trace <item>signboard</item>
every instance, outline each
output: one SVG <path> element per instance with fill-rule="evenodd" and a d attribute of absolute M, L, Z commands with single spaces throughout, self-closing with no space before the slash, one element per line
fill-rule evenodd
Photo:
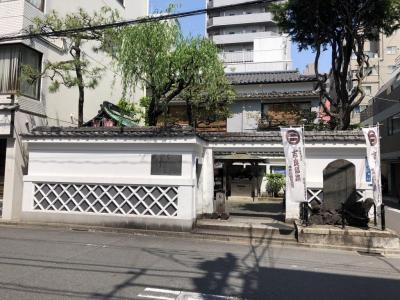
<path fill-rule="evenodd" d="M 11 111 L 0 111 L 0 136 L 7 136 L 11 135 L 12 132 L 11 131 L 12 125 L 11 127 L 12 121 L 12 115 Z"/>
<path fill-rule="evenodd" d="M 381 176 L 380 147 L 379 134 L 379 130 L 378 126 L 371 128 L 364 128 L 363 131 L 366 140 L 367 152 L 367 159 L 369 167 L 372 177 L 372 183 L 374 199 L 376 206 L 380 206 L 382 203 L 382 197 Z"/>
<path fill-rule="evenodd" d="M 286 196 L 289 201 L 296 202 L 302 202 L 307 201 L 307 196 L 305 172 L 305 154 L 303 132 L 303 128 L 281 128 L 281 133 L 286 161 Z"/>

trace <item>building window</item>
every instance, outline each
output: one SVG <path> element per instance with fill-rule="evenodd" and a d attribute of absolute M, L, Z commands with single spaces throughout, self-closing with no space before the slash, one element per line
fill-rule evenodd
<path fill-rule="evenodd" d="M 124 7 L 124 0 L 117 0 L 117 1 L 120 5 Z"/>
<path fill-rule="evenodd" d="M 311 115 L 311 102 L 287 102 L 285 103 L 266 103 L 262 104 L 262 122 L 270 127 L 274 127 L 284 125 L 298 125 L 304 123 L 304 120 L 309 119 Z"/>
<path fill-rule="evenodd" d="M 397 68 L 396 65 L 390 65 L 387 67 L 388 73 L 388 74 L 392 74 Z"/>
<path fill-rule="evenodd" d="M 365 93 L 365 94 L 370 96 L 372 93 L 372 87 L 370 86 L 363 86 Z"/>
<path fill-rule="evenodd" d="M 44 8 L 45 0 L 24 0 L 29 3 L 38 9 L 42 11 L 44 11 Z"/>
<path fill-rule="evenodd" d="M 26 46 L 19 44 L 11 44 L 9 45 L 0 45 L 0 94 L 15 94 L 18 92 L 22 95 L 30 97 L 30 98 L 39 99 L 40 89 L 40 80 L 36 80 L 32 82 L 25 79 L 21 78 L 21 67 L 24 65 L 28 65 L 39 72 L 41 69 L 42 54 Z"/>
<path fill-rule="evenodd" d="M 182 156 L 180 155 L 152 155 L 151 158 L 151 175 L 158 175 L 177 176 L 181 176 L 182 174 Z"/>
<path fill-rule="evenodd" d="M 397 52 L 397 47 L 395 46 L 388 46 L 390 47 L 386 47 L 386 54 L 396 54 Z"/>
<path fill-rule="evenodd" d="M 388 119 L 388 135 L 392 135 L 399 134 L 400 132 L 400 113 L 398 113 Z"/>

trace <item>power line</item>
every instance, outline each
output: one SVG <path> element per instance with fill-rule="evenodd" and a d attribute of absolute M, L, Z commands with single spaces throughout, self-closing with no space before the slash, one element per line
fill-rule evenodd
<path fill-rule="evenodd" d="M 133 20 L 123 21 L 114 23 L 91 26 L 86 27 L 63 30 L 47 32 L 34 33 L 6 36 L 0 37 L 0 42 L 18 40 L 28 39 L 40 37 L 58 37 L 67 36 L 68 34 L 75 33 L 83 32 L 93 30 L 103 30 L 111 28 L 120 27 L 131 25 L 148 23 L 166 20 L 181 18 L 210 13 L 226 9 L 239 8 L 244 6 L 248 6 L 264 4 L 269 4 L 282 1 L 280 0 L 257 0 L 255 1 L 250 1 L 242 3 L 202 9 L 178 13 L 156 16 L 140 18 Z"/>

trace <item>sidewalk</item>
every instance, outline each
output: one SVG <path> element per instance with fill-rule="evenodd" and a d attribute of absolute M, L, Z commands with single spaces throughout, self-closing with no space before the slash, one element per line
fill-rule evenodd
<path fill-rule="evenodd" d="M 396 209 L 400 210 L 400 200 L 398 198 L 390 196 L 383 196 L 383 203 L 387 206 Z"/>

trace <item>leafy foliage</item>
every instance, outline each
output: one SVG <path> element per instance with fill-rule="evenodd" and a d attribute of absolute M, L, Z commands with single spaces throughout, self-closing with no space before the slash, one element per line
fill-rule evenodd
<path fill-rule="evenodd" d="M 301 51 L 310 48 L 316 52 L 315 61 L 315 71 L 318 81 L 318 87 L 325 112 L 334 119 L 340 129 L 347 129 L 350 125 L 351 112 L 362 102 L 366 95 L 361 85 L 369 74 L 369 58 L 365 50 L 365 44 L 367 40 L 373 41 L 379 39 L 380 34 L 391 35 L 399 26 L 400 0 L 288 0 L 287 2 L 273 5 L 272 9 L 276 20 L 281 28 L 291 36 L 292 40 L 298 44 Z M 319 61 L 321 52 L 328 48 L 332 48 L 331 72 L 330 76 L 319 73 Z M 357 70 L 354 81 L 351 72 L 351 62 L 353 55 L 357 63 Z M 329 108 L 325 100 L 329 100 L 332 105 Z"/>
<path fill-rule="evenodd" d="M 104 38 L 110 36 L 107 34 L 110 30 L 105 30 L 90 29 L 90 27 L 103 24 L 112 23 L 119 19 L 118 12 L 104 6 L 99 12 L 94 12 L 92 16 L 80 8 L 76 13 L 67 14 L 63 17 L 59 16 L 57 12 L 53 11 L 43 18 L 35 18 L 32 33 L 52 32 L 65 31 L 67 32 L 57 36 L 66 39 L 66 50 L 70 55 L 70 59 L 56 62 L 45 61 L 43 70 L 39 74 L 29 66 L 23 66 L 23 75 L 33 80 L 40 77 L 47 77 L 51 79 L 50 92 L 57 92 L 62 85 L 68 88 L 78 87 L 79 92 L 78 121 L 80 127 L 83 123 L 83 107 L 85 99 L 85 88 L 93 89 L 98 85 L 105 67 L 93 66 L 85 54 L 83 48 L 86 43 L 92 42 L 91 46 L 97 51 L 103 47 Z M 78 28 L 88 28 L 88 30 L 83 32 L 72 31 Z"/>
<path fill-rule="evenodd" d="M 218 56 L 218 51 L 215 45 L 207 39 L 198 37 L 183 38 L 179 23 L 171 21 L 161 21 L 141 24 L 124 28 L 116 34 L 117 39 L 114 43 L 113 54 L 116 59 L 116 65 L 123 78 L 125 94 L 130 93 L 139 83 L 143 83 L 149 91 L 146 103 L 146 123 L 151 126 L 156 126 L 161 115 L 167 116 L 169 104 L 174 100 L 186 101 L 187 112 L 190 123 L 199 117 L 199 112 L 206 113 L 211 112 L 225 116 L 228 112 L 228 105 L 233 99 L 233 91 L 225 77 L 223 65 Z"/>
<path fill-rule="evenodd" d="M 117 105 L 125 115 L 134 120 L 137 124 L 141 123 L 141 122 L 143 118 L 143 110 L 140 106 L 135 103 L 131 102 L 125 98 L 121 98 L 117 104 Z"/>
<path fill-rule="evenodd" d="M 267 188 L 266 186 L 267 192 L 268 192 L 274 195 L 278 194 L 285 186 L 286 182 L 285 176 L 282 174 L 267 174 Z"/>

